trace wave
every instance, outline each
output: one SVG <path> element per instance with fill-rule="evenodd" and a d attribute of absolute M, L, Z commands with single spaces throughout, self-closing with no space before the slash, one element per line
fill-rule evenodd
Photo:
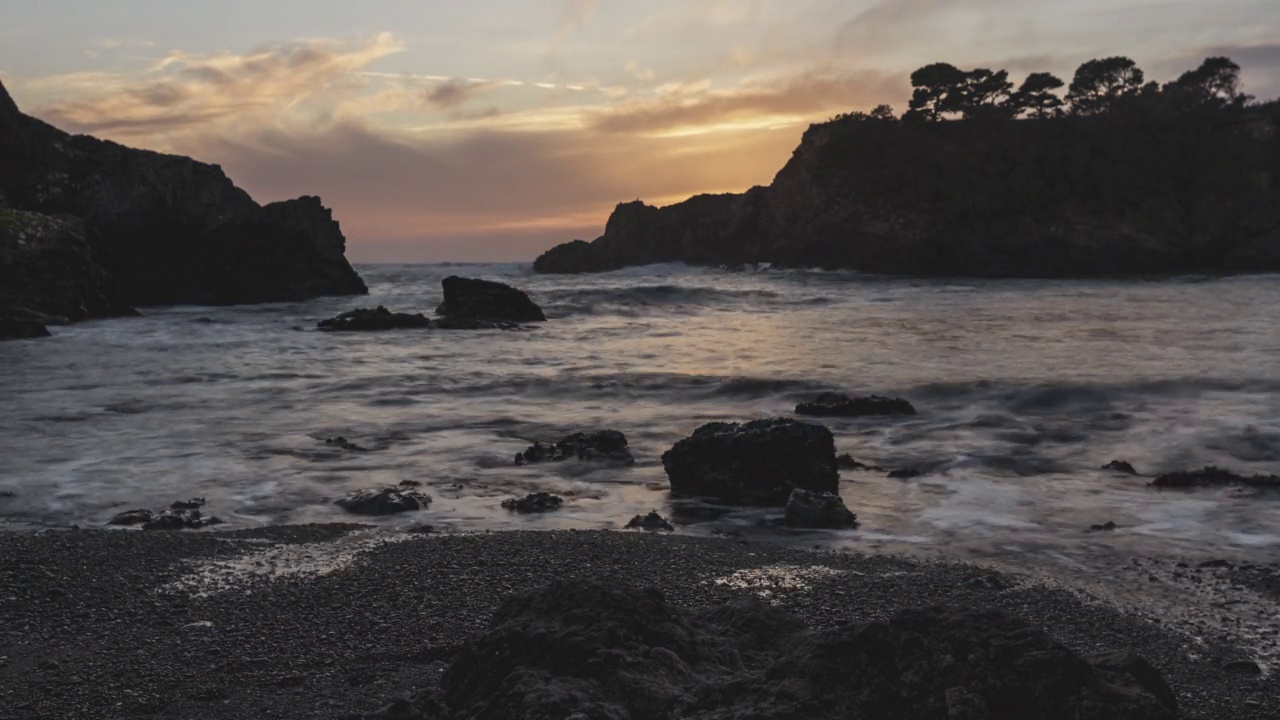
<path fill-rule="evenodd" d="M 746 301 L 772 301 L 782 297 L 778 292 L 759 289 L 738 290 L 700 286 L 684 286 L 672 284 L 657 284 L 610 288 L 589 288 L 543 292 L 540 296 L 550 301 L 549 306 L 562 311 L 567 310 L 590 314 L 615 312 L 620 307 L 667 307 L 693 305 L 702 306 L 733 304 Z"/>

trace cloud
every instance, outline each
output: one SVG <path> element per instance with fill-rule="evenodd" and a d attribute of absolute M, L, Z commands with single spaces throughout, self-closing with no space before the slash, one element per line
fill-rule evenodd
<path fill-rule="evenodd" d="M 426 101 L 437 108 L 452 108 L 463 105 L 478 95 L 507 83 L 503 81 L 487 80 L 466 80 L 452 79 L 435 86 L 426 93 Z"/>
<path fill-rule="evenodd" d="M 210 124 L 219 122 L 247 126 L 263 122 L 279 122 L 281 118 L 323 120 L 337 98 L 363 88 L 355 72 L 402 49 L 401 43 L 387 33 L 359 43 L 315 40 L 276 45 L 244 54 L 221 53 L 207 56 L 173 51 L 139 77 L 97 73 L 78 73 L 54 76 L 26 83 L 27 89 L 50 99 L 39 111 L 44 119 L 74 131 L 132 136 L 208 129 Z"/>
<path fill-rule="evenodd" d="M 841 112 L 902 98 L 906 92 L 905 81 L 897 75 L 868 71 L 817 70 L 786 76 L 766 78 L 746 86 L 716 91 L 705 83 L 673 85 L 660 88 L 657 97 L 627 102 L 595 114 L 592 127 L 610 133 L 658 133 L 702 129 L 719 129 L 736 124 L 750 126 L 786 121 L 794 123 L 824 112 Z"/>

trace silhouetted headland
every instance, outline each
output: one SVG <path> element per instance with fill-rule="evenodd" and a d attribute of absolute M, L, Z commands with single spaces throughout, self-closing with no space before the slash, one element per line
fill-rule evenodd
<path fill-rule="evenodd" d="M 1213 58 L 1165 86 L 1149 82 L 1128 58 L 1107 58 L 1082 64 L 1063 99 L 1052 92 L 1066 83 L 1047 73 L 1035 73 L 1015 91 L 1005 71 L 964 71 L 943 63 L 922 68 L 911 76 L 915 91 L 909 111 L 899 118 L 886 106 L 812 125 L 771 185 L 738 194 L 702 195 L 662 209 L 636 201 L 618 205 L 599 239 L 561 244 L 538 257 L 534 268 L 545 273 L 597 272 L 644 264 L 677 261 L 697 265 L 774 264 L 925 276 L 1088 277 L 1280 271 L 1280 103 L 1257 104 L 1239 92 L 1238 67 L 1227 58 Z"/>
<path fill-rule="evenodd" d="M 330 211 L 312 196 L 261 206 L 227 178 L 219 167 L 176 156 L 134 149 L 86 136 L 74 136 L 24 114 L 0 84 L 0 337 L 39 335 L 43 324 L 128 314 L 134 306 L 185 304 L 222 305 L 301 300 L 318 296 L 364 294 L 368 289 L 344 257 L 345 239 Z"/>

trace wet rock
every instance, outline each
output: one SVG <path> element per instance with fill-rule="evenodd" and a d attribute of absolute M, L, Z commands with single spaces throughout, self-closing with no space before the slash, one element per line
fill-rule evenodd
<path fill-rule="evenodd" d="M 1090 532 L 1102 532 L 1113 531 L 1117 529 L 1118 525 L 1111 521 L 1107 521 L 1106 523 L 1100 524 L 1095 524 L 1090 526 Z"/>
<path fill-rule="evenodd" d="M 7 340 L 41 338 L 50 336 L 48 329 L 40 322 L 36 320 L 16 318 L 8 318 L 0 317 L 0 340 Z"/>
<path fill-rule="evenodd" d="M 327 320 L 320 321 L 317 325 L 318 329 L 334 332 L 383 331 L 403 329 L 424 329 L 432 327 L 432 321 L 419 312 L 414 314 L 393 312 L 381 305 L 373 309 L 362 308 L 346 312 Z"/>
<path fill-rule="evenodd" d="M 423 484 L 419 481 L 413 480 L 401 480 L 398 484 L 399 487 L 408 488 L 419 487 Z"/>
<path fill-rule="evenodd" d="M 143 524 L 151 521 L 154 517 L 153 513 L 149 510 L 143 509 L 137 509 L 120 513 L 112 517 L 106 524 L 116 526 L 129 526 Z"/>
<path fill-rule="evenodd" d="M 856 527 L 856 515 L 848 510 L 840 496 L 832 493 L 818 493 L 796 487 L 792 492 L 786 506 L 784 523 L 789 527 L 820 529 L 843 529 Z"/>
<path fill-rule="evenodd" d="M 644 516 L 636 515 L 628 522 L 625 528 L 630 529 L 639 529 L 651 531 L 674 531 L 674 526 L 668 521 L 655 511 L 652 511 Z"/>
<path fill-rule="evenodd" d="M 795 412 L 801 415 L 828 417 L 853 417 L 887 415 L 916 415 L 916 409 L 905 399 L 884 397 L 875 395 L 863 397 L 852 397 L 839 393 L 826 392 L 809 401 L 796 405 Z"/>
<path fill-rule="evenodd" d="M 336 437 L 326 438 L 324 442 L 329 445 L 335 446 L 345 451 L 352 452 L 370 452 L 367 448 L 351 442 L 346 438 L 341 435 Z"/>
<path fill-rule="evenodd" d="M 517 323 L 503 321 L 485 320 L 474 318 L 453 318 L 445 317 L 434 320 L 434 326 L 441 330 L 519 330 L 521 326 Z"/>
<path fill-rule="evenodd" d="M 1141 660 L 1091 663 L 1042 632 L 1001 612 L 943 608 L 909 609 L 888 620 L 811 631 L 790 613 L 758 600 L 741 600 L 700 611 L 680 611 L 657 590 L 577 581 L 559 581 L 540 591 L 511 597 L 495 612 L 488 630 L 462 647 L 438 683 L 398 710 L 399 717 L 448 719 L 563 718 L 610 720 L 622 718 L 683 718 L 687 720 L 887 718 L 906 720 L 1021 718 L 1072 718 L 1076 720 L 1174 720 L 1178 714 L 1149 688 L 1164 681 Z"/>
<path fill-rule="evenodd" d="M 1245 476 L 1223 469 L 1212 466 L 1208 466 L 1200 470 L 1165 473 L 1156 477 L 1149 485 L 1161 488 L 1188 488 L 1212 486 L 1239 485 L 1267 489 L 1280 489 L 1280 476 L 1271 475 L 1265 476 L 1261 475 Z"/>
<path fill-rule="evenodd" d="M 1114 460 L 1100 468 L 1102 469 L 1135 476 L 1138 474 L 1134 467 L 1126 461 L 1118 460 Z"/>
<path fill-rule="evenodd" d="M 436 310 L 438 315 L 455 320 L 470 319 L 521 323 L 545 321 L 546 317 L 541 309 L 522 291 L 502 283 L 485 280 L 449 276 L 442 281 L 444 300 Z"/>
<path fill-rule="evenodd" d="M 847 453 L 837 456 L 837 465 L 839 469 L 857 471 L 870 471 L 881 472 L 884 470 L 877 466 L 865 464 L 857 460 Z"/>
<path fill-rule="evenodd" d="M 176 501 L 170 505 L 170 510 L 194 510 L 204 506 L 206 502 L 205 498 L 194 498 L 187 501 Z"/>
<path fill-rule="evenodd" d="M 590 433 L 577 432 L 568 436 L 558 442 L 546 444 L 536 442 L 524 451 L 516 455 L 516 464 L 547 462 L 556 462 L 573 458 L 590 461 L 603 461 L 627 464 L 634 464 L 634 459 L 629 450 L 627 441 L 623 433 L 613 430 L 604 430 Z"/>
<path fill-rule="evenodd" d="M 535 513 L 546 512 L 560 509 L 563 505 L 563 499 L 556 495 L 544 492 L 527 494 L 524 498 L 504 500 L 500 505 L 505 509 L 520 513 Z"/>
<path fill-rule="evenodd" d="M 786 418 L 775 418 L 744 423 L 711 423 L 701 427 L 690 437 L 678 442 L 661 457 L 674 495 L 710 497 L 732 505 L 783 506 L 797 487 L 817 492 L 838 492 L 838 480 L 833 437 L 827 428 Z"/>
<path fill-rule="evenodd" d="M 912 479 L 924 475 L 922 471 L 913 467 L 907 467 L 893 470 L 888 473 L 888 478 L 901 479 Z"/>
<path fill-rule="evenodd" d="M 344 498 L 337 500 L 335 504 L 351 513 L 377 516 L 416 511 L 427 507 L 431 501 L 430 497 L 419 493 L 393 488 L 369 489 L 356 491 Z"/>
<path fill-rule="evenodd" d="M 1132 650 L 1127 649 L 1090 655 L 1084 659 L 1095 669 L 1106 673 L 1112 678 L 1131 679 L 1139 689 L 1148 693 L 1154 697 L 1169 711 L 1176 713 L 1178 709 L 1177 696 L 1157 669 Z"/>
<path fill-rule="evenodd" d="M 189 529 L 198 529 L 215 525 L 223 524 L 222 520 L 216 517 L 206 517 L 198 509 L 188 509 L 186 510 L 172 510 L 158 515 L 142 525 L 142 530 L 159 530 L 163 531 Z"/>

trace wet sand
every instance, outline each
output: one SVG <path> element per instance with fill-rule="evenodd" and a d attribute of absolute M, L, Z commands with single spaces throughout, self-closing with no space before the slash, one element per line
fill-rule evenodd
<path fill-rule="evenodd" d="M 351 525 L 311 525 L 219 533 L 63 532 L 0 535 L 0 718 L 125 718 L 155 716 L 191 718 L 359 718 L 433 683 L 463 642 L 485 627 L 494 607 L 512 593 L 538 588 L 553 579 L 578 577 L 660 587 L 678 606 L 702 606 L 747 593 L 760 593 L 792 609 L 814 627 L 887 617 L 904 607 L 943 604 L 1000 608 L 1022 616 L 1081 653 L 1132 647 L 1164 673 L 1189 718 L 1244 720 L 1280 717 L 1280 681 L 1271 673 L 1278 623 L 1275 567 L 1218 566 L 1135 559 L 1090 586 L 960 564 L 805 549 L 752 539 L 682 537 L 596 531 L 513 532 L 455 535 L 381 530 Z M 1256 662 L 1262 674 L 1254 673 L 1241 661 Z"/>

